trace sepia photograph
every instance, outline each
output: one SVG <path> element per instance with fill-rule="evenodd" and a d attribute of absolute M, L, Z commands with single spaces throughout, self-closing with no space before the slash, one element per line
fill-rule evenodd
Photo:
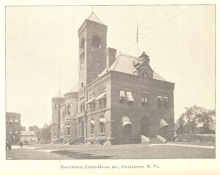
<path fill-rule="evenodd" d="M 216 140 L 215 79 L 215 5 L 192 5 L 185 5 L 94 6 L 5 6 L 5 38 L 6 56 L 5 60 L 6 98 L 5 129 L 6 160 L 54 160 L 77 159 L 215 159 L 216 155 L 215 144 Z"/>

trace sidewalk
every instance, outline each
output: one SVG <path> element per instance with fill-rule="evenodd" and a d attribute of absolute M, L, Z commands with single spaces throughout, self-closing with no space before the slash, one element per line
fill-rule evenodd
<path fill-rule="evenodd" d="M 152 144 L 147 146 L 158 146 L 162 145 L 177 146 L 185 147 L 198 148 L 213 149 L 215 149 L 215 147 L 213 146 L 206 146 L 194 145 L 180 144 L 176 144 L 168 143 L 166 144 Z"/>

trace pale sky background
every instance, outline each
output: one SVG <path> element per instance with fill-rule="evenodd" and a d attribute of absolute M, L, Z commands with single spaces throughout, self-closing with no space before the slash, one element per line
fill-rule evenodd
<path fill-rule="evenodd" d="M 184 112 L 184 107 L 188 107 L 196 105 L 210 109 L 215 109 L 215 6 L 209 5 L 195 5 L 193 6 L 185 5 L 183 6 L 94 6 L 93 9 L 95 13 L 108 28 L 107 39 L 107 46 L 115 48 L 123 53 L 136 56 L 136 44 L 130 45 L 135 42 L 137 27 L 137 20 L 139 25 L 139 56 L 144 50 L 150 57 L 150 64 L 153 70 L 166 80 L 175 83 L 174 100 L 175 120 Z M 6 111 L 21 113 L 21 124 L 27 127 L 33 125 L 37 125 L 41 127 L 46 123 L 50 123 L 52 119 L 52 110 L 51 99 L 59 90 L 59 78 L 61 69 L 61 91 L 64 95 L 78 81 L 78 30 L 84 21 L 91 14 L 92 6 L 35 6 L 31 7 L 6 7 Z"/>

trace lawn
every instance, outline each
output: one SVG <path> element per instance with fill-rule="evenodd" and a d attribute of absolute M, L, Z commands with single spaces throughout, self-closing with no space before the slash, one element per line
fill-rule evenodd
<path fill-rule="evenodd" d="M 57 160 L 70 159 L 70 158 L 60 155 L 56 154 L 52 154 L 48 152 L 38 151 L 40 150 L 24 149 L 14 149 L 9 153 L 7 150 L 6 155 L 6 159 L 9 158 L 13 160 Z"/>
<path fill-rule="evenodd" d="M 186 147 L 171 145 L 156 145 L 152 146 L 143 144 L 121 145 L 104 146 L 102 145 L 74 145 L 52 144 L 47 145 L 32 145 L 31 149 L 25 146 L 23 150 L 16 149 L 12 150 L 11 155 L 11 159 L 23 159 L 36 160 L 38 159 L 42 160 L 73 159 L 207 159 L 211 159 L 215 158 L 215 149 L 202 148 L 192 147 Z"/>

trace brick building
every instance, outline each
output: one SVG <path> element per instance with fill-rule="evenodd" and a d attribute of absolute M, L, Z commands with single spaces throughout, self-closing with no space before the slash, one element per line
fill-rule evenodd
<path fill-rule="evenodd" d="M 107 48 L 106 37 L 107 39 L 107 26 L 93 13 L 86 19 L 78 31 L 79 43 L 79 77 L 78 90 L 75 89 L 74 92 L 68 93 L 64 96 L 60 93 L 52 99 L 53 105 L 53 122 L 57 127 L 57 139 L 60 138 L 61 126 L 62 122 L 68 120 L 75 121 L 69 124 L 72 133 L 68 132 L 72 143 L 99 143 L 114 144 L 137 143 L 141 143 L 141 136 L 153 138 L 159 135 L 169 140 L 173 139 L 174 133 L 174 84 L 165 80 L 155 72 L 153 70 L 150 65 L 150 58 L 144 51 L 140 57 L 135 57 L 123 54 L 116 56 L 117 50 L 112 48 Z M 68 116 L 68 111 L 72 114 Z M 77 103 L 78 109 L 76 108 Z"/>
<path fill-rule="evenodd" d="M 12 144 L 18 144 L 20 142 L 21 126 L 21 114 L 17 113 L 10 112 L 6 112 L 6 139 L 10 139 Z"/>

